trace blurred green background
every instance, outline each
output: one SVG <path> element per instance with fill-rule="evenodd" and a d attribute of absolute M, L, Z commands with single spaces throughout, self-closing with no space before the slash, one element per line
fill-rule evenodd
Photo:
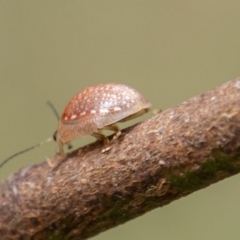
<path fill-rule="evenodd" d="M 240 1 L 215 0 L 191 1 L 187 0 L 171 1 L 116 0 L 60 1 L 0 1 L 0 109 L 1 123 L 0 127 L 1 139 L 1 161 L 13 153 L 30 146 L 52 135 L 57 126 L 57 121 L 45 102 L 50 99 L 61 113 L 72 96 L 85 87 L 94 84 L 108 82 L 125 83 L 139 90 L 152 102 L 154 108 L 168 109 L 177 105 L 193 96 L 200 94 L 240 75 Z M 174 240 L 189 239 L 199 240 L 206 239 L 230 240 L 240 239 L 240 209 L 239 205 L 240 191 L 239 184 L 240 176 L 237 175 L 162 208 L 157 209 L 128 223 L 96 236 L 95 240 L 168 239 Z M 21 166 L 44 161 L 45 157 L 52 157 L 56 148 L 55 143 L 51 143 L 20 156 L 0 169 L 0 179 L 4 178 Z M 77 147 L 95 140 L 90 137 L 86 137 L 73 145 Z M 135 122 L 152 116 L 148 114 Z M 125 125 L 133 124 L 133 120 Z"/>

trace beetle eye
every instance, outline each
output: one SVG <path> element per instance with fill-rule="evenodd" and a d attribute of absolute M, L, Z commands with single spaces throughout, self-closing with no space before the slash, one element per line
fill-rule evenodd
<path fill-rule="evenodd" d="M 53 138 L 55 142 L 57 139 L 57 130 L 53 133 Z"/>

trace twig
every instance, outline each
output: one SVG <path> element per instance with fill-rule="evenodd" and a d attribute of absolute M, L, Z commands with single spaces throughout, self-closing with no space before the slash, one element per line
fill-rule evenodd
<path fill-rule="evenodd" d="M 56 157 L 51 161 L 56 167 L 51 167 L 45 162 L 41 164 L 27 167 L 20 170 L 0 184 L 0 235 L 2 240 L 25 239 L 37 240 L 54 239 L 87 239 L 105 230 L 126 222 L 155 208 L 162 206 L 218 181 L 240 172 L 240 78 L 222 85 L 214 90 L 193 98 L 174 108 L 165 111 L 144 122 L 124 130 L 120 138 L 113 142 L 111 150 L 105 153 L 101 152 L 102 144 L 97 142 L 84 147 L 68 155 L 64 161 Z"/>

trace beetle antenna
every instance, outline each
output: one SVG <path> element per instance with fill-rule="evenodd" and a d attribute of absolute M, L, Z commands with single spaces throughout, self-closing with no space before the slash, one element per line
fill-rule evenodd
<path fill-rule="evenodd" d="M 55 115 L 58 120 L 60 120 L 60 117 L 55 107 L 52 103 L 51 101 L 47 101 L 47 105 L 51 108 Z"/>
<path fill-rule="evenodd" d="M 0 164 L 0 168 L 1 168 L 9 161 L 17 156 L 36 148 L 39 147 L 44 144 L 48 142 L 50 142 L 54 140 L 54 139 L 55 138 L 51 137 L 47 139 L 43 141 L 42 141 L 35 145 L 23 150 L 16 153 L 12 155 L 6 159 L 2 162 Z M 53 104 L 49 101 L 47 101 L 48 106 L 51 108 L 55 115 L 58 120 L 60 119 L 60 117 L 56 109 Z M 68 149 L 71 149 L 72 147 L 73 146 L 69 144 L 68 147 Z"/>
<path fill-rule="evenodd" d="M 49 138 L 35 145 L 23 150 L 16 153 L 6 159 L 0 164 L 0 168 L 4 167 L 2 166 L 4 165 L 10 160 L 15 157 L 21 154 L 31 150 L 44 144 L 48 142 L 53 141 L 53 138 Z"/>
<path fill-rule="evenodd" d="M 52 136 L 51 138 L 45 139 L 47 140 L 42 141 L 35 145 L 23 150 L 16 153 L 12 155 L 6 159 L 1 163 L 0 164 L 0 168 L 1 168 L 9 161 L 17 156 L 34 149 L 41 146 L 42 145 L 46 143 L 54 140 Z M 49 101 L 47 101 L 48 106 L 51 108 L 58 120 L 60 119 L 59 115 L 56 109 L 53 104 Z"/>

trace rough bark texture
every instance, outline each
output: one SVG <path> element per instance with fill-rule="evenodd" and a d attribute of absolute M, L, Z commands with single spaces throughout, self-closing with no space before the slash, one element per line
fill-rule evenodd
<path fill-rule="evenodd" d="M 177 199 L 239 172 L 240 168 L 240 78 L 229 82 L 211 91 L 191 99 L 172 109 L 167 110 L 146 121 L 124 130 L 120 138 L 113 142 L 111 150 L 101 154 L 102 144 L 97 142 L 77 150 L 63 159 L 57 158 L 51 160 L 55 167 L 50 167 L 46 162 L 21 169 L 0 184 L 0 239 L 5 240 L 18 239 L 22 240 L 71 239 L 86 239 L 108 229 L 123 223 L 157 207 L 165 205 Z"/>

